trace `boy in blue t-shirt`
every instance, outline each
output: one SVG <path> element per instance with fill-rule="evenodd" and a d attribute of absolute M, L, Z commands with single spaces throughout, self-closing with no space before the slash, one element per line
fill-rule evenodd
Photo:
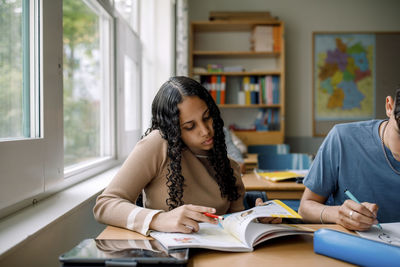
<path fill-rule="evenodd" d="M 336 125 L 330 132 L 321 146 L 307 176 L 303 179 L 306 187 L 300 205 L 299 212 L 305 222 L 318 223 L 334 223 L 339 224 L 350 230 L 368 230 L 373 224 L 400 221 L 400 199 L 399 195 L 400 185 L 400 88 L 396 92 L 396 102 L 390 95 L 386 99 L 386 113 L 389 118 L 388 120 L 376 120 Z M 349 199 L 344 192 L 347 188 L 362 204 Z"/>

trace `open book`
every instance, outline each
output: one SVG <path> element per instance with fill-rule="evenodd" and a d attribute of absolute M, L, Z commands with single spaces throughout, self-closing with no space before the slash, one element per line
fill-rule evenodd
<path fill-rule="evenodd" d="M 288 181 L 297 181 L 301 182 L 302 180 L 308 172 L 308 170 L 295 170 L 275 171 L 265 171 L 258 169 L 254 169 L 254 172 L 258 178 L 261 178 L 266 179 L 273 182 Z"/>
<path fill-rule="evenodd" d="M 260 243 L 270 239 L 282 236 L 300 234 L 312 234 L 313 230 L 304 227 L 281 224 L 268 224 L 258 223 L 255 219 L 263 217 L 300 218 L 298 214 L 279 200 L 273 200 L 262 203 L 264 204 L 250 209 L 235 213 L 224 215 L 224 220 L 220 220 L 219 226 L 207 223 L 199 223 L 200 229 L 197 233 L 188 234 L 178 233 L 151 232 L 150 235 L 161 243 L 166 249 L 187 248 L 205 248 L 224 251 L 234 251 L 241 252 L 252 251 L 254 246 Z"/>

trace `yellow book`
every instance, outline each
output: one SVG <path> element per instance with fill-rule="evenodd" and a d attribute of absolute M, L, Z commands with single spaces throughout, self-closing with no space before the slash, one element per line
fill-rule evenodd
<path fill-rule="evenodd" d="M 288 180 L 301 178 L 305 176 L 307 174 L 308 170 L 295 170 L 279 171 L 269 172 L 265 172 L 254 170 L 255 174 L 260 178 L 264 178 L 270 181 L 275 182 L 286 181 Z"/>
<path fill-rule="evenodd" d="M 243 90 L 245 93 L 245 104 L 247 105 L 251 104 L 250 89 L 250 77 L 248 76 L 244 76 L 243 79 Z"/>

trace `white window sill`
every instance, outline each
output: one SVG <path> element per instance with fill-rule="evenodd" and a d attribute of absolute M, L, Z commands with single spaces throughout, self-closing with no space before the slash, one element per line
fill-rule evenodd
<path fill-rule="evenodd" d="M 0 221 L 0 259 L 14 248 L 26 240 L 35 236 L 35 234 L 53 222 L 54 222 L 92 198 L 101 192 L 109 183 L 121 166 L 118 166 L 93 177 L 55 194 L 46 199 L 40 201 L 36 204 L 28 207 L 5 218 Z"/>

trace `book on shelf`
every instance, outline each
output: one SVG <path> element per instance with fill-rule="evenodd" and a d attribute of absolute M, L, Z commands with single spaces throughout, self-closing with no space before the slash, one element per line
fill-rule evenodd
<path fill-rule="evenodd" d="M 245 68 L 243 66 L 237 65 L 239 66 L 224 66 L 223 69 L 224 72 L 241 72 L 245 71 Z"/>
<path fill-rule="evenodd" d="M 244 91 L 245 99 L 245 100 L 244 104 L 248 105 L 251 104 L 251 100 L 250 85 L 250 77 L 248 76 L 244 76 L 243 79 L 243 87 L 242 91 Z"/>
<path fill-rule="evenodd" d="M 262 95 L 263 97 L 262 102 L 266 104 L 279 104 L 280 102 L 280 77 L 278 76 L 267 75 L 267 76 L 259 78 L 261 79 L 261 87 Z"/>
<path fill-rule="evenodd" d="M 207 73 L 207 69 L 202 67 L 193 67 L 193 72 L 196 73 Z"/>
<path fill-rule="evenodd" d="M 230 124 L 230 128 L 235 131 L 257 131 L 261 132 L 270 131 L 279 131 L 280 129 L 280 113 L 278 109 L 268 108 L 269 109 L 260 108 L 253 123 L 248 124 L 244 126 L 245 125 Z"/>
<path fill-rule="evenodd" d="M 276 75 L 259 76 L 255 75 L 253 76 L 244 76 L 242 80 L 242 87 L 238 94 L 238 104 L 246 105 L 253 104 L 280 104 L 280 77 Z"/>
<path fill-rule="evenodd" d="M 217 104 L 225 104 L 226 92 L 226 76 L 224 75 L 212 75 L 208 76 L 203 76 L 200 78 L 200 82 L 209 92 L 212 97 L 216 103 Z"/>
<path fill-rule="evenodd" d="M 242 82 L 242 90 L 239 91 L 238 100 L 239 98 L 238 104 L 244 104 L 248 105 L 253 104 L 261 104 L 259 94 L 260 96 L 260 85 L 258 81 L 260 77 L 256 76 L 244 76 Z M 244 101 L 242 100 L 243 96 L 241 96 L 242 92 L 244 92 Z"/>
<path fill-rule="evenodd" d="M 218 100 L 217 99 L 217 76 L 213 75 L 211 76 L 210 77 L 210 81 L 211 79 L 210 86 L 210 91 L 212 98 L 213 96 L 214 101 Z"/>
<path fill-rule="evenodd" d="M 255 125 L 248 126 L 244 126 L 233 124 L 232 123 L 229 127 L 231 130 L 236 131 L 255 131 L 257 130 Z"/>
<path fill-rule="evenodd" d="M 221 92 L 221 96 L 220 100 L 221 99 L 220 103 L 216 103 L 219 104 L 225 104 L 226 100 L 226 76 L 224 75 L 222 75 L 220 81 L 221 82 L 220 87 Z"/>
<path fill-rule="evenodd" d="M 300 215 L 279 200 L 270 200 L 259 206 L 244 211 L 223 215 L 224 220 L 220 220 L 218 225 L 206 223 L 199 223 L 200 228 L 198 232 L 189 234 L 178 233 L 152 232 L 149 234 L 161 243 L 166 249 L 189 248 L 204 248 L 224 251 L 241 252 L 253 251 L 255 246 L 270 239 L 291 235 L 308 234 L 312 234 L 314 231 L 305 227 L 285 224 L 266 224 L 260 223 L 256 220 L 263 217 L 269 217 L 292 218 L 301 219 Z"/>
<path fill-rule="evenodd" d="M 216 76 L 216 101 L 215 99 L 216 104 L 220 104 L 221 102 L 221 76 Z"/>
<path fill-rule="evenodd" d="M 245 91 L 241 90 L 238 93 L 238 104 L 241 105 L 245 105 L 246 103 L 246 95 Z"/>
<path fill-rule="evenodd" d="M 262 104 L 266 104 L 266 99 L 265 82 L 265 77 L 263 76 L 259 78 L 259 86 L 260 90 L 259 97 L 259 103 Z"/>
<path fill-rule="evenodd" d="M 289 181 L 303 182 L 303 179 L 308 172 L 308 170 L 294 170 L 274 171 L 270 171 L 258 169 L 254 169 L 254 172 L 258 178 L 263 179 L 274 182 Z"/>
<path fill-rule="evenodd" d="M 272 131 L 279 130 L 280 128 L 280 123 L 279 110 L 277 109 L 260 109 L 256 117 L 254 124 L 257 131 Z"/>
<path fill-rule="evenodd" d="M 197 74 L 217 73 L 222 72 L 241 72 L 245 71 L 245 68 L 244 67 L 240 65 L 228 66 L 224 66 L 220 64 L 209 64 L 208 63 L 207 68 L 201 67 L 193 67 L 193 72 Z"/>
<path fill-rule="evenodd" d="M 215 73 L 222 72 L 223 70 L 223 66 L 220 64 L 208 64 L 207 67 L 207 72 L 211 73 Z"/>
<path fill-rule="evenodd" d="M 280 52 L 281 50 L 282 28 L 280 26 L 277 26 L 273 27 L 273 51 L 276 52 Z"/>
<path fill-rule="evenodd" d="M 251 40 L 252 50 L 256 52 L 280 52 L 281 48 L 282 30 L 280 26 L 257 25 L 253 28 Z"/>
<path fill-rule="evenodd" d="M 274 45 L 273 26 L 258 25 L 253 28 L 252 35 L 252 50 L 258 52 L 273 52 L 274 50 Z"/>

